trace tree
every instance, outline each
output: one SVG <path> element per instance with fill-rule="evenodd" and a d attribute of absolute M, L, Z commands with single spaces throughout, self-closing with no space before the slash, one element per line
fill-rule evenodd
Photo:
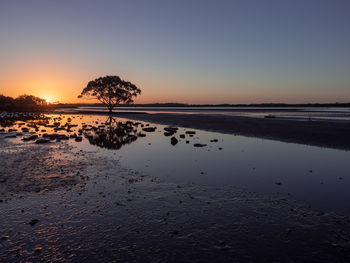
<path fill-rule="evenodd" d="M 127 104 L 133 102 L 133 97 L 135 97 L 139 94 L 141 94 L 141 90 L 131 83 L 132 82 L 122 80 L 119 76 L 104 76 L 106 77 L 101 77 L 89 82 L 78 97 L 78 98 L 87 97 L 95 97 L 107 107 L 110 113 L 112 113 L 114 107 L 121 103 L 125 103 Z"/>

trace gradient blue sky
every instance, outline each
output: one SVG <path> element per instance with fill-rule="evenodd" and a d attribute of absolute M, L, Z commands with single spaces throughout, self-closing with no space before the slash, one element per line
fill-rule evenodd
<path fill-rule="evenodd" d="M 350 0 L 293 0 L 165 1 L 32 1 L 0 0 L 0 94 L 15 96 L 26 93 L 64 102 L 77 102 L 76 97 L 89 80 L 108 74 L 116 74 L 140 87 L 143 93 L 136 102 L 239 103 L 278 102 L 296 103 L 305 102 L 350 102 Z"/>

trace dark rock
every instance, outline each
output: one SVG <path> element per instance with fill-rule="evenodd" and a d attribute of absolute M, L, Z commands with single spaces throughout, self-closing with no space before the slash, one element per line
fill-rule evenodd
<path fill-rule="evenodd" d="M 138 137 L 146 137 L 146 134 L 140 133 L 139 132 Z"/>
<path fill-rule="evenodd" d="M 204 147 L 207 145 L 205 144 L 196 143 L 195 145 L 194 143 L 194 147 Z"/>
<path fill-rule="evenodd" d="M 175 134 L 172 132 L 164 132 L 164 136 L 171 136 Z"/>
<path fill-rule="evenodd" d="M 185 134 L 180 134 L 179 137 L 183 139 L 185 138 Z"/>
<path fill-rule="evenodd" d="M 196 132 L 194 131 L 187 131 L 184 133 L 192 135 L 196 134 Z"/>
<path fill-rule="evenodd" d="M 75 138 L 76 143 L 77 142 L 81 142 L 82 140 L 82 138 L 83 137 L 79 136 Z"/>
<path fill-rule="evenodd" d="M 178 129 L 177 127 L 165 127 L 164 130 L 170 133 L 176 133 Z"/>
<path fill-rule="evenodd" d="M 39 220 L 38 219 L 35 219 L 31 220 L 28 224 L 32 226 L 33 226 L 39 222 Z"/>
<path fill-rule="evenodd" d="M 141 129 L 146 132 L 154 132 L 156 129 L 156 127 L 149 127 Z"/>
<path fill-rule="evenodd" d="M 191 142 L 188 140 L 186 140 L 186 144 L 189 144 Z"/>
<path fill-rule="evenodd" d="M 38 135 L 31 135 L 33 136 L 29 136 L 22 139 L 23 141 L 27 141 L 36 140 L 38 137 Z"/>
<path fill-rule="evenodd" d="M 218 142 L 218 139 L 213 139 L 211 140 L 209 141 L 211 142 Z"/>
<path fill-rule="evenodd" d="M 34 142 L 37 144 L 43 144 L 50 143 L 50 140 L 48 139 L 41 138 L 43 139 L 39 139 Z"/>
<path fill-rule="evenodd" d="M 171 138 L 171 143 L 173 146 L 177 144 L 178 142 L 178 140 L 174 137 Z"/>

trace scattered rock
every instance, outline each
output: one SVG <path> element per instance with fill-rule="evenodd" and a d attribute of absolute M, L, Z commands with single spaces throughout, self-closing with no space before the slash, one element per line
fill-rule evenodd
<path fill-rule="evenodd" d="M 43 139 L 39 139 L 34 142 L 37 144 L 43 144 L 50 143 L 50 140 L 48 139 L 41 138 Z"/>
<path fill-rule="evenodd" d="M 75 138 L 75 141 L 78 142 L 82 142 L 82 138 L 83 137 L 79 136 Z"/>
<path fill-rule="evenodd" d="M 205 144 L 196 143 L 195 142 L 194 147 L 204 147 L 207 145 Z"/>
<path fill-rule="evenodd" d="M 185 134 L 180 134 L 179 137 L 183 139 L 185 138 Z"/>
<path fill-rule="evenodd" d="M 156 127 L 148 127 L 141 129 L 146 132 L 154 132 L 156 129 Z"/>
<path fill-rule="evenodd" d="M 38 219 L 35 219 L 31 220 L 28 224 L 32 226 L 33 226 L 39 222 L 39 220 Z"/>
<path fill-rule="evenodd" d="M 184 133 L 192 135 L 196 134 L 196 132 L 194 131 L 187 131 Z"/>
<path fill-rule="evenodd" d="M 165 127 L 164 130 L 170 133 L 174 133 L 173 134 L 177 132 L 178 128 L 176 127 Z"/>
<path fill-rule="evenodd" d="M 171 143 L 173 146 L 177 144 L 178 142 L 178 140 L 174 137 L 171 138 Z"/>
<path fill-rule="evenodd" d="M 29 136 L 22 139 L 22 141 L 27 141 L 36 140 L 38 137 L 38 135 L 31 135 L 33 136 Z"/>

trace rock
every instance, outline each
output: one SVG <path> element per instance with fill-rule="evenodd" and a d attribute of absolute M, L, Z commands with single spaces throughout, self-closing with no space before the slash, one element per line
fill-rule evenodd
<path fill-rule="evenodd" d="M 178 235 L 179 233 L 179 231 L 177 230 L 175 230 L 170 233 L 173 235 Z"/>
<path fill-rule="evenodd" d="M 9 238 L 9 236 L 7 235 L 5 235 L 0 238 L 4 240 Z"/>
<path fill-rule="evenodd" d="M 176 133 L 178 129 L 177 127 L 165 127 L 164 130 L 170 133 Z"/>
<path fill-rule="evenodd" d="M 218 139 L 213 139 L 211 140 L 209 141 L 211 142 L 218 142 Z"/>
<path fill-rule="evenodd" d="M 38 137 L 38 135 L 31 135 L 33 136 L 29 136 L 22 139 L 23 141 L 27 141 L 36 140 Z"/>
<path fill-rule="evenodd" d="M 178 142 L 178 140 L 174 137 L 171 138 L 171 143 L 173 146 L 177 144 Z"/>
<path fill-rule="evenodd" d="M 39 139 L 34 142 L 37 144 L 41 144 L 50 143 L 50 140 L 48 139 L 41 138 L 43 139 Z"/>
<path fill-rule="evenodd" d="M 222 150 L 224 148 L 219 147 L 221 148 L 218 148 L 218 150 Z"/>
<path fill-rule="evenodd" d="M 186 144 L 189 144 L 191 142 L 188 140 L 186 140 Z"/>
<path fill-rule="evenodd" d="M 196 132 L 194 131 L 187 131 L 184 133 L 192 135 L 196 134 Z"/>
<path fill-rule="evenodd" d="M 39 220 L 38 219 L 35 219 L 31 220 L 28 224 L 32 226 L 33 226 L 39 222 Z"/>
<path fill-rule="evenodd" d="M 76 142 L 81 142 L 82 141 L 82 137 L 81 136 L 77 136 L 75 139 Z"/>
<path fill-rule="evenodd" d="M 185 138 L 185 134 L 180 134 L 179 137 L 183 139 Z"/>
<path fill-rule="evenodd" d="M 148 127 L 141 129 L 146 132 L 154 132 L 156 129 L 156 127 Z"/>
<path fill-rule="evenodd" d="M 175 134 L 172 132 L 164 132 L 164 136 L 171 136 Z"/>
<path fill-rule="evenodd" d="M 207 145 L 205 144 L 196 143 L 195 142 L 194 147 L 204 147 Z"/>
<path fill-rule="evenodd" d="M 14 135 L 9 135 L 5 136 L 5 138 L 16 138 L 18 136 Z"/>
<path fill-rule="evenodd" d="M 140 133 L 139 132 L 138 137 L 146 137 L 146 134 Z"/>

